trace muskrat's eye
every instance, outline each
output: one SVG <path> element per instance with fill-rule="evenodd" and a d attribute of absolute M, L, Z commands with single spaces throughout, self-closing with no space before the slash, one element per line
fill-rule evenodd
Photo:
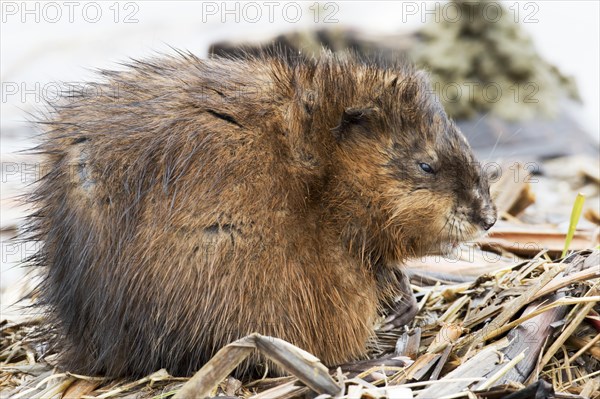
<path fill-rule="evenodd" d="M 424 171 L 427 173 L 432 174 L 434 173 L 434 171 L 432 167 L 429 164 L 425 163 L 419 163 L 419 167 Z"/>

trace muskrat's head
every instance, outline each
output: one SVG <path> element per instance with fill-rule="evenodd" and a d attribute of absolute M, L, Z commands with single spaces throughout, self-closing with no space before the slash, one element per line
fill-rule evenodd
<path fill-rule="evenodd" d="M 464 136 L 447 116 L 432 91 L 426 75 L 421 72 L 410 72 L 404 77 L 391 75 L 387 72 L 364 79 L 366 97 L 356 99 L 352 107 L 345 108 L 339 125 L 334 130 L 336 137 L 336 162 L 343 164 L 342 185 L 357 198 L 354 210 L 360 213 L 359 220 L 368 219 L 366 238 L 373 246 L 384 246 L 370 249 L 381 256 L 398 260 L 403 257 L 443 252 L 462 241 L 473 239 L 491 227 L 496 222 L 496 210 L 490 196 L 489 185 Z"/>

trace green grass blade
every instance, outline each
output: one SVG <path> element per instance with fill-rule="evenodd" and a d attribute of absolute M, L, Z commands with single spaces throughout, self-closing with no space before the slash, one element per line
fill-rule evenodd
<path fill-rule="evenodd" d="M 575 233 L 576 227 L 580 218 L 585 200 L 585 196 L 579 192 L 574 203 L 570 219 L 570 222 L 564 248 L 561 257 L 565 257 Z"/>

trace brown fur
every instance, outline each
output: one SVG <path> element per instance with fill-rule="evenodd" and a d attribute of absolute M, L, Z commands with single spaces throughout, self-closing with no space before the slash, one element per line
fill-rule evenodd
<path fill-rule="evenodd" d="M 31 218 L 31 229 L 44 245 L 35 258 L 46 276 L 39 290 L 55 325 L 63 351 L 61 365 L 70 371 L 116 376 L 145 374 L 163 367 L 175 375 L 190 375 L 226 343 L 254 332 L 283 338 L 318 356 L 327 366 L 362 358 L 379 310 L 402 292 L 397 285 L 398 265 L 404 259 L 438 250 L 441 245 L 470 238 L 496 217 L 486 183 L 464 138 L 431 95 L 426 76 L 406 66 L 382 67 L 374 63 L 324 53 L 319 59 L 292 59 L 281 54 L 235 59 L 217 58 L 203 61 L 189 54 L 129 63 L 124 71 L 101 71 L 105 79 L 84 93 L 73 93 L 47 118 L 47 135 L 42 144 L 49 170 L 31 197 L 38 210 Z M 238 375 L 259 370 L 262 361 L 258 356 L 238 370 Z M 437 173 L 428 175 L 419 166 L 419 161 L 431 164 Z"/>

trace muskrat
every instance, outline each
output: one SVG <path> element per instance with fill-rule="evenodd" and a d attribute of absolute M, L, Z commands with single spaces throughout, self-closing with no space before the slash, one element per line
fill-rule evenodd
<path fill-rule="evenodd" d="M 410 288 L 400 267 L 404 259 L 439 251 L 440 247 L 473 238 L 495 222 L 496 212 L 490 198 L 488 183 L 467 142 L 432 93 L 426 74 L 404 63 L 388 66 L 348 54 L 340 56 L 325 52 L 315 59 L 279 53 L 233 58 L 200 59 L 189 53 L 179 53 L 142 61 L 131 60 L 121 71 L 101 71 L 103 78 L 83 91 L 70 90 L 42 121 L 46 129 L 38 151 L 44 152 L 47 171 L 30 197 L 37 209 L 31 216 L 31 231 L 42 244 L 34 259 L 44 276 L 37 293 L 54 327 L 62 367 L 73 372 L 114 376 L 140 376 L 164 367 L 174 375 L 191 375 L 224 345 L 253 332 L 282 338 L 316 355 L 328 366 L 364 358 L 376 321 L 386 308 L 392 308 L 403 323 L 410 320 L 415 310 Z M 257 355 L 238 368 L 237 375 L 248 375 L 268 368 L 276 375 L 284 372 Z"/>

